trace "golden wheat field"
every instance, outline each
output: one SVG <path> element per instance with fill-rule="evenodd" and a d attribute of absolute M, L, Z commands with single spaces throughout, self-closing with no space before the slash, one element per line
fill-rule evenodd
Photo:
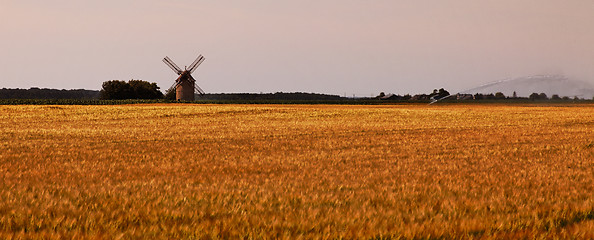
<path fill-rule="evenodd" d="M 0 106 L 0 238 L 68 238 L 253 239 L 482 238 L 594 238 L 594 105 L 539 106 L 535 105 L 431 105 L 342 106 L 336 105 L 163 105 L 82 106 Z"/>

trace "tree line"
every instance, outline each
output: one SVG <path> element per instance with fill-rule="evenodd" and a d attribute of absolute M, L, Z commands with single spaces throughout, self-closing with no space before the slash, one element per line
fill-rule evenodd
<path fill-rule="evenodd" d="M 386 94 L 383 92 L 374 98 L 381 100 L 410 101 L 423 101 L 448 100 L 460 100 L 464 101 L 469 100 L 506 100 L 510 101 L 519 100 L 525 100 L 540 101 L 545 100 L 564 101 L 573 100 L 571 101 L 584 100 L 589 100 L 587 99 L 583 99 L 576 96 L 572 98 L 565 96 L 562 97 L 557 94 L 553 94 L 550 98 L 546 93 L 533 93 L 526 97 L 518 97 L 515 91 L 511 96 L 507 96 L 501 92 L 485 94 L 482 93 L 470 94 L 457 93 L 452 95 L 445 89 L 442 88 L 438 90 L 436 88 L 432 93 L 426 94 L 417 94 L 412 96 L 408 94 L 404 95 Z"/>
<path fill-rule="evenodd" d="M 78 89 L 70 90 L 65 90 L 41 88 L 34 87 L 29 89 L 10 89 L 4 88 L 0 89 L 0 99 L 97 99 L 99 96 L 99 91 L 93 90 Z"/>
<path fill-rule="evenodd" d="M 530 100 L 535 101 L 552 100 L 556 101 L 569 100 L 584 100 L 577 97 L 572 98 L 565 96 L 561 97 L 555 93 L 550 97 L 543 93 L 533 93 L 528 97 L 518 97 L 515 93 L 511 96 L 506 96 L 501 92 L 485 94 L 480 93 L 472 94 L 452 94 L 443 88 L 433 90 L 429 94 L 404 95 L 386 94 L 382 92 L 378 96 L 369 98 L 349 98 L 336 95 L 297 92 L 289 93 L 278 92 L 274 93 L 233 93 L 205 94 L 199 100 L 206 101 L 242 101 L 246 100 L 253 101 L 305 101 L 309 100 L 316 101 L 339 101 L 364 100 L 369 101 L 416 102 L 432 102 L 438 100 L 458 101 L 479 100 L 497 100 L 520 101 Z M 116 80 L 112 80 L 103 82 L 101 91 L 80 89 L 68 90 L 49 89 L 45 88 L 15 89 L 8 89 L 4 88 L 0 89 L 0 99 L 97 99 L 104 100 L 145 99 L 149 100 L 154 99 L 163 99 L 166 101 L 175 101 L 175 89 L 167 90 L 165 94 L 162 93 L 156 83 L 151 83 L 146 81 L 133 79 L 128 81 Z"/>

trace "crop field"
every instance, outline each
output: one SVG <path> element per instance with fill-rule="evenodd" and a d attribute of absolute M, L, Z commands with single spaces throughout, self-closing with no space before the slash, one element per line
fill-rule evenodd
<path fill-rule="evenodd" d="M 594 238 L 594 105 L 585 104 L 569 105 L 383 105 L 379 106 L 329 105 L 230 105 L 139 104 L 108 106 L 0 106 L 0 239 L 41 238 L 69 238 L 112 239 L 116 238 L 199 239 L 301 239 L 436 238 L 574 238 L 583 239 Z"/>

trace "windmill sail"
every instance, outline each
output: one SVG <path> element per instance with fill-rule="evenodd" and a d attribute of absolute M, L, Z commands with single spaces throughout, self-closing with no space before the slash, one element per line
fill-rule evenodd
<path fill-rule="evenodd" d="M 200 56 L 189 66 L 187 70 L 191 73 L 193 73 L 195 70 L 205 59 L 202 55 L 198 55 Z"/>
<path fill-rule="evenodd" d="M 192 76 L 191 78 L 192 82 L 194 83 L 194 87 L 195 91 L 199 93 L 200 95 L 204 95 L 205 93 L 196 83 L 195 79 Z"/>
<path fill-rule="evenodd" d="M 179 75 L 183 72 L 170 58 L 166 56 L 163 60 L 164 63 L 168 66 L 175 72 Z"/>

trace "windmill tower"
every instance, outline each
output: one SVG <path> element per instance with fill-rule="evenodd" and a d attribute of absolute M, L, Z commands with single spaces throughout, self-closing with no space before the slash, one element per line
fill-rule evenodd
<path fill-rule="evenodd" d="M 179 77 L 175 81 L 175 82 L 169 89 L 171 92 L 175 87 L 176 95 L 176 100 L 187 101 L 194 101 L 195 99 L 194 95 L 195 91 L 202 95 L 205 93 L 196 83 L 196 81 L 191 75 L 197 68 L 205 59 L 202 55 L 199 55 L 197 59 L 188 67 L 183 70 L 176 65 L 170 58 L 166 56 L 162 61 L 173 70 Z"/>

